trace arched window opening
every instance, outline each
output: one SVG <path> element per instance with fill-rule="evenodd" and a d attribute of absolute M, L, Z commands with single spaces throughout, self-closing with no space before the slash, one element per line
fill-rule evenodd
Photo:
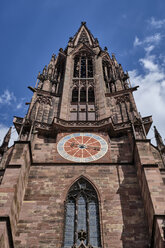
<path fill-rule="evenodd" d="M 83 86 L 80 91 L 80 102 L 86 102 L 86 90 Z"/>
<path fill-rule="evenodd" d="M 94 90 L 91 86 L 88 90 L 88 102 L 95 102 Z"/>
<path fill-rule="evenodd" d="M 103 72 L 104 80 L 107 81 L 110 79 L 110 66 L 108 61 L 104 61 L 103 59 L 102 66 L 103 68 Z"/>
<path fill-rule="evenodd" d="M 90 58 L 88 58 L 88 78 L 92 78 L 93 76 L 93 66 L 92 59 Z"/>
<path fill-rule="evenodd" d="M 86 59 L 83 55 L 81 58 L 81 78 L 86 78 L 87 77 L 86 74 Z"/>
<path fill-rule="evenodd" d="M 72 102 L 78 102 L 78 89 L 76 88 L 74 88 L 72 92 Z"/>
<path fill-rule="evenodd" d="M 99 206 L 97 194 L 95 190 L 91 184 L 86 180 L 84 178 L 80 178 L 70 189 L 67 196 L 66 203 L 65 225 L 64 240 L 64 248 L 70 248 L 74 245 L 78 248 L 82 240 L 85 246 L 90 247 L 100 248 L 101 246 L 100 228 L 99 217 Z"/>
<path fill-rule="evenodd" d="M 79 71 L 80 67 L 79 62 L 79 57 L 76 56 L 74 60 L 74 77 L 77 77 L 78 79 L 79 75 Z"/>
<path fill-rule="evenodd" d="M 93 78 L 93 62 L 91 57 L 85 54 L 83 55 L 75 56 L 74 61 L 74 66 L 73 77 L 78 78 Z"/>
<path fill-rule="evenodd" d="M 75 215 L 75 200 L 73 199 L 69 199 L 66 206 L 66 210 L 65 223 L 65 246 L 67 247 L 71 247 L 73 245 L 74 241 L 74 231 Z"/>

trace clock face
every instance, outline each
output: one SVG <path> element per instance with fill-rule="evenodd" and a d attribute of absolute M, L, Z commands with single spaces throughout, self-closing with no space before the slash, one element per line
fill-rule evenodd
<path fill-rule="evenodd" d="M 91 162 L 99 159 L 105 155 L 108 149 L 108 144 L 101 136 L 90 133 L 74 133 L 64 137 L 58 142 L 57 147 L 58 153 L 64 158 L 71 161 L 78 162 L 86 163 L 87 162 Z"/>

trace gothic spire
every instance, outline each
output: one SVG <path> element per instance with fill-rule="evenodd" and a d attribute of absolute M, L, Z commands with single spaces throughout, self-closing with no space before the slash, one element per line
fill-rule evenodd
<path fill-rule="evenodd" d="M 157 129 L 155 125 L 154 127 L 154 132 L 157 145 L 158 149 L 162 150 L 165 146 L 163 142 L 162 138 Z"/>
<path fill-rule="evenodd" d="M 1 146 L 0 147 L 0 153 L 5 153 L 3 152 L 7 149 L 10 139 L 11 135 L 11 131 L 12 127 L 10 127 L 4 138 Z"/>
<path fill-rule="evenodd" d="M 88 28 L 87 29 L 86 22 L 81 22 L 81 25 L 76 34 L 75 34 L 73 38 L 72 39 L 71 37 L 69 42 L 73 42 L 74 46 L 76 46 L 80 44 L 81 43 L 86 44 L 91 46 L 96 45 L 96 42 L 98 45 L 98 40 L 96 40 Z"/>

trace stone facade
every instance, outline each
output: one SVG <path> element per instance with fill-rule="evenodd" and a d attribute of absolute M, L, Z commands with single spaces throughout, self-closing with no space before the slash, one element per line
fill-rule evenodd
<path fill-rule="evenodd" d="M 44 67 L 43 72 L 38 74 L 38 82 L 35 88 L 29 87 L 33 94 L 27 115 L 23 118 L 15 117 L 14 123 L 19 135 L 19 139 L 12 147 L 7 148 L 11 130 L 7 134 L 0 149 L 1 166 L 0 171 L 0 247 L 5 248 L 38 248 L 47 248 L 52 247 L 63 248 L 121 248 L 165 248 L 165 147 L 159 133 L 155 127 L 155 135 L 158 147 L 153 146 L 146 137 L 152 123 L 152 117 L 140 117 L 132 93 L 137 87 L 132 88 L 129 81 L 129 74 L 125 73 L 113 54 L 110 58 L 107 48 L 101 50 L 98 41 L 91 33 L 83 22 L 74 37 L 70 39 L 65 50 L 61 48 L 57 57 L 53 54 L 48 67 Z M 69 247 L 65 241 L 67 195 L 73 184 L 81 179 L 87 181 L 95 191 L 98 198 L 99 222 L 98 237 L 101 241 L 100 246 L 90 245 L 89 227 L 86 231 L 82 230 L 84 234 L 82 241 L 77 234 L 79 230 L 74 232 L 74 242 Z M 63 141 L 62 145 L 59 149 L 59 144 Z M 77 225 L 75 221 L 74 231 Z"/>

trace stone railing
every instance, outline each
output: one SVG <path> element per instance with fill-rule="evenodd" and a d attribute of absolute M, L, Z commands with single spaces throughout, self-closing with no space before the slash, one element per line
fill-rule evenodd
<path fill-rule="evenodd" d="M 45 130 L 51 131 L 52 129 L 63 130 L 81 129 L 88 130 L 92 130 L 90 129 L 97 130 L 104 130 L 111 129 L 115 131 L 117 131 L 129 129 L 132 127 L 130 121 L 125 122 L 117 123 L 114 122 L 112 117 L 111 116 L 109 117 L 101 120 L 95 121 L 69 121 L 65 120 L 55 117 L 52 123 L 51 124 L 40 122 L 37 121 L 33 122 L 35 128 Z M 14 119 L 13 123 L 14 123 L 16 127 L 20 127 L 23 123 L 24 122 L 24 125 L 30 125 L 32 124 L 31 121 L 27 120 L 23 121 L 25 120 L 22 118 L 18 117 L 14 117 Z M 142 118 L 142 121 L 144 125 L 145 126 L 152 123 L 152 118 L 153 117 L 150 116 Z"/>

